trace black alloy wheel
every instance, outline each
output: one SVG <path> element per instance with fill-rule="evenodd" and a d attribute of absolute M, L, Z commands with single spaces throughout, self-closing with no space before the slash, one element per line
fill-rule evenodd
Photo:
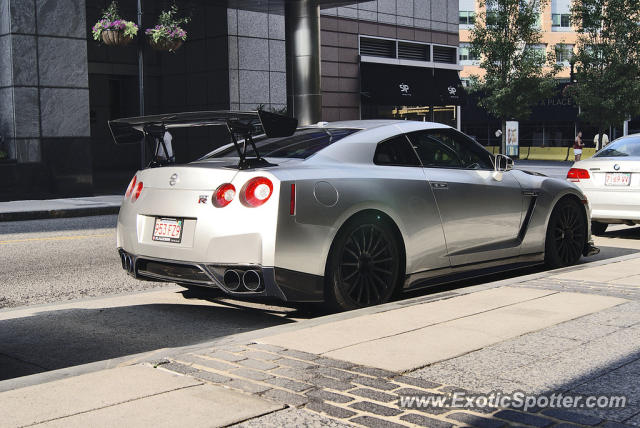
<path fill-rule="evenodd" d="M 548 265 L 553 268 L 568 266 L 575 264 L 580 258 L 584 250 L 587 238 L 587 226 L 584 208 L 575 199 L 562 199 L 554 208 L 550 218 L 546 236 L 545 251 L 545 260 Z"/>
<path fill-rule="evenodd" d="M 328 277 L 329 281 L 328 300 L 337 310 L 347 310 L 384 303 L 388 301 L 398 285 L 400 277 L 400 253 L 397 240 L 392 230 L 385 222 L 374 216 L 375 221 L 368 221 L 349 225 L 337 236 L 330 258 Z"/>

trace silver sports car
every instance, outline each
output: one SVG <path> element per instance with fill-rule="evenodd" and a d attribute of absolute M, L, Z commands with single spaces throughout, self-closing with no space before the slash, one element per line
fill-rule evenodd
<path fill-rule="evenodd" d="M 161 115 L 110 121 L 110 126 L 116 143 L 147 141 L 157 154 L 164 132 L 183 127 L 226 125 L 233 142 L 186 165 L 165 164 L 157 156 L 148 168 L 137 172 L 127 190 L 118 219 L 117 244 L 123 267 L 135 278 L 173 282 L 186 286 L 215 287 L 234 297 L 275 297 L 286 301 L 313 302 L 326 301 L 339 311 L 387 302 L 394 293 L 503 269 L 545 263 L 553 267 L 572 265 L 582 256 L 598 252 L 590 240 L 590 222 L 585 195 L 573 184 L 534 173 L 512 170 L 513 162 L 505 156 L 494 156 L 467 136 L 443 124 L 411 121 L 367 120 L 324 123 L 299 128 L 295 120 L 270 113 L 205 112 Z"/>

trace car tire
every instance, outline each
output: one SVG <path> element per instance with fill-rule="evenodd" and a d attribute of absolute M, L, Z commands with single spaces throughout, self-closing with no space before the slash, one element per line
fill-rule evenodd
<path fill-rule="evenodd" d="M 387 302 L 398 288 L 400 284 L 402 270 L 400 244 L 392 227 L 377 215 L 373 214 L 358 218 L 345 224 L 336 237 L 329 255 L 325 277 L 326 283 L 326 302 L 332 310 L 342 311 L 380 304 Z"/>
<path fill-rule="evenodd" d="M 545 262 L 549 267 L 554 268 L 569 266 L 575 264 L 580 258 L 584 250 L 587 238 L 587 229 L 586 216 L 583 208 L 577 200 L 570 198 L 564 198 L 559 201 L 554 208 L 551 214 L 547 229 L 545 244 Z"/>
<path fill-rule="evenodd" d="M 591 221 L 591 230 L 592 234 L 599 236 L 604 234 L 608 226 L 608 224 L 595 221 Z"/>

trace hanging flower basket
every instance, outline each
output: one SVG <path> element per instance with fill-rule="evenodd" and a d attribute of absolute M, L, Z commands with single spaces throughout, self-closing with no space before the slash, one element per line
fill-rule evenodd
<path fill-rule="evenodd" d="M 123 30 L 103 30 L 101 36 L 102 41 L 105 45 L 110 46 L 124 46 L 129 44 L 133 39 L 133 37 L 125 34 Z"/>
<path fill-rule="evenodd" d="M 112 46 L 124 46 L 130 43 L 137 34 L 138 30 L 138 26 L 133 22 L 122 19 L 119 15 L 116 1 L 113 1 L 108 8 L 103 11 L 101 19 L 92 27 L 92 34 L 95 41 L 102 41 L 105 45 Z"/>
<path fill-rule="evenodd" d="M 155 27 L 146 29 L 145 33 L 148 37 L 151 47 L 156 50 L 174 52 L 179 49 L 187 38 L 187 32 L 180 26 L 189 22 L 191 18 L 177 18 L 178 10 L 175 4 L 167 11 L 163 11 L 159 16 L 157 25 Z"/>
<path fill-rule="evenodd" d="M 149 37 L 149 43 L 153 50 L 174 52 L 180 48 L 184 44 L 183 40 L 179 39 L 169 40 L 162 40 L 154 41 L 152 37 Z"/>

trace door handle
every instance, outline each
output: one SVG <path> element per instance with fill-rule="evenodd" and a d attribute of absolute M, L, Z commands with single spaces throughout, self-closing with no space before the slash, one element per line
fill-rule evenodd
<path fill-rule="evenodd" d="M 431 186 L 433 189 L 444 190 L 448 189 L 448 183 L 444 182 L 431 182 Z"/>

